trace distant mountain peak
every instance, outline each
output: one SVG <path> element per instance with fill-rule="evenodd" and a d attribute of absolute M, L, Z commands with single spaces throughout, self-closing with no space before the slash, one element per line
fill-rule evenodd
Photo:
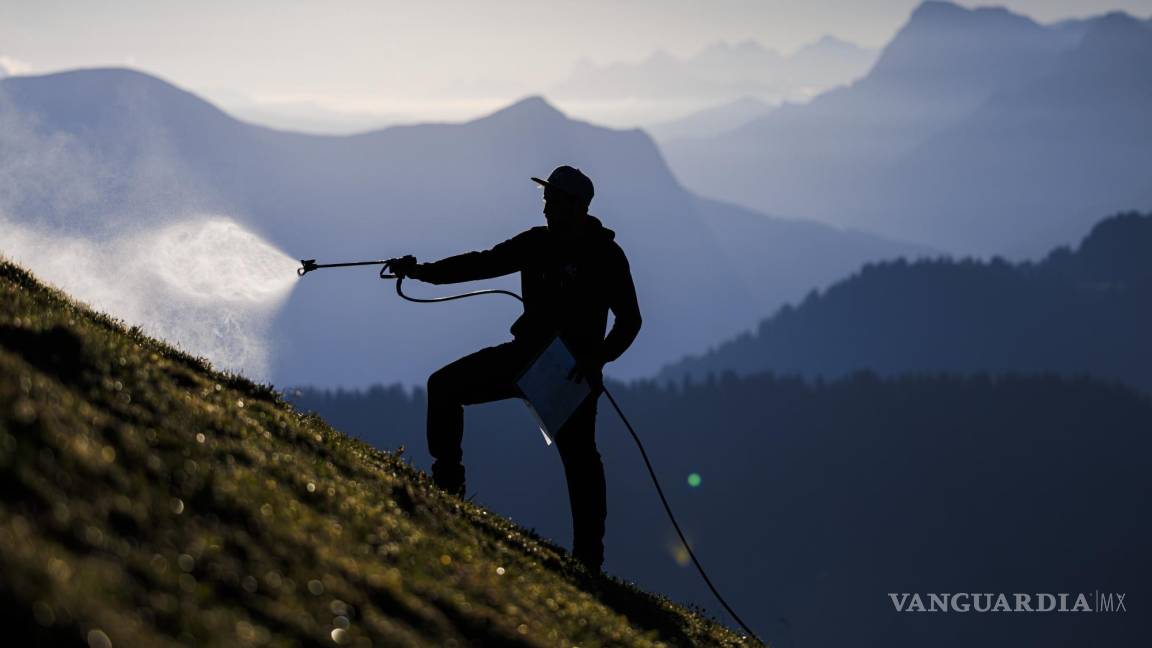
<path fill-rule="evenodd" d="M 515 102 L 481 119 L 482 120 L 500 120 L 509 119 L 531 123 L 539 123 L 543 121 L 562 121 L 568 119 L 566 115 L 556 108 L 541 95 L 531 95 Z"/>
<path fill-rule="evenodd" d="M 1146 36 L 1152 33 L 1151 22 L 1141 20 L 1123 11 L 1112 11 L 1090 21 L 1089 32 L 1123 34 L 1133 34 L 1141 36 Z"/>
<path fill-rule="evenodd" d="M 25 86 L 53 87 L 55 91 L 72 93 L 77 101 L 93 105 L 115 103 L 116 98 L 127 95 L 146 96 L 176 101 L 185 101 L 215 112 L 221 112 L 202 98 L 160 77 L 135 69 L 123 67 L 96 67 L 74 69 L 40 75 L 28 75 L 8 78 L 5 82 L 21 84 Z"/>
<path fill-rule="evenodd" d="M 946 0 L 927 0 L 914 9 L 910 17 L 910 21 L 921 21 L 962 20 L 975 16 L 986 18 L 998 18 L 1021 22 L 1034 22 L 1029 18 L 1001 6 L 966 7 Z"/>
<path fill-rule="evenodd" d="M 992 6 L 969 8 L 943 0 L 927 0 L 918 6 L 911 15 L 905 29 L 928 26 L 945 27 L 964 25 L 981 26 L 995 24 L 1014 24 L 1020 26 L 1038 27 L 1039 25 L 1029 17 L 1015 13 L 1003 7 Z"/>
<path fill-rule="evenodd" d="M 1097 69 L 1114 69 L 1125 67 L 1136 73 L 1136 79 L 1147 79 L 1146 72 L 1147 61 L 1152 57 L 1152 26 L 1147 22 L 1120 11 L 1116 11 L 1097 17 L 1086 22 L 1078 50 L 1082 63 L 1093 66 Z"/>
<path fill-rule="evenodd" d="M 967 74 L 982 75 L 987 66 L 1001 63 L 1013 66 L 1021 63 L 1020 56 L 1030 57 L 1037 52 L 1049 48 L 1053 32 L 1029 18 L 1000 7 L 967 8 L 948 2 L 932 0 L 920 4 L 884 50 L 872 72 L 883 77 L 914 79 L 916 83 L 943 79 L 953 76 L 960 67 L 969 67 Z"/>
<path fill-rule="evenodd" d="M 825 34 L 815 41 L 809 44 L 809 46 L 816 47 L 835 47 L 839 48 L 843 47 L 860 48 L 857 44 L 843 39 L 831 34 Z"/>
<path fill-rule="evenodd" d="M 80 68 L 51 73 L 37 76 L 42 79 L 83 84 L 96 88 L 108 88 L 118 86 L 131 86 L 150 89 L 176 89 L 173 84 L 161 78 L 143 71 L 126 67 L 95 67 L 91 68 Z"/>
<path fill-rule="evenodd" d="M 150 117 L 189 119 L 233 119 L 202 98 L 161 78 L 139 70 L 122 67 L 99 67 L 74 69 L 50 74 L 21 76 L 5 78 L 3 82 L 9 93 L 17 93 L 28 109 L 40 112 L 41 117 L 51 116 L 57 127 L 65 129 L 100 122 L 102 114 L 118 123 Z M 129 105 L 134 107 L 131 114 L 123 109 Z"/>
<path fill-rule="evenodd" d="M 792 56 L 795 59 L 816 56 L 866 56 L 873 51 L 831 34 L 825 34 L 818 39 L 804 45 L 794 52 Z"/>
<path fill-rule="evenodd" d="M 926 0 L 914 9 L 909 20 L 918 20 L 937 19 L 961 15 L 969 12 L 970 10 L 955 3 L 944 0 Z"/>

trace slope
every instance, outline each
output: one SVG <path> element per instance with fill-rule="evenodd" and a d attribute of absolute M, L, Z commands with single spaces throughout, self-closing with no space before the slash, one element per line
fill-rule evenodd
<path fill-rule="evenodd" d="M 10 263 L 0 262 L 0 574 L 0 617 L 9 637 L 28 637 L 29 643 L 103 646 L 226 645 L 639 645 L 739 644 L 741 639 L 718 624 L 615 580 L 581 574 L 559 548 L 479 507 L 443 496 L 398 455 L 377 451 L 332 429 L 317 418 L 300 415 L 268 389 L 226 374 L 73 302 Z"/>

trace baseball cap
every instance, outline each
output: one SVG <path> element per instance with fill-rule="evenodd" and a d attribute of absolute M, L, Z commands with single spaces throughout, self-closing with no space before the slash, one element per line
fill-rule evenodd
<path fill-rule="evenodd" d="M 553 189 L 566 194 L 585 206 L 589 205 L 594 195 L 594 189 L 592 181 L 577 168 L 564 165 L 558 167 L 552 171 L 547 180 L 536 177 L 530 177 L 533 181 L 544 187 Z"/>

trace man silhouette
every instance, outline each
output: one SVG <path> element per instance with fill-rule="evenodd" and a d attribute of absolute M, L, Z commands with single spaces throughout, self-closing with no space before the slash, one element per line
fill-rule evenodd
<path fill-rule="evenodd" d="M 469 252 L 430 263 L 420 263 L 411 255 L 389 261 L 393 273 L 435 284 L 462 282 L 520 273 L 525 312 L 511 325 L 512 341 L 481 350 L 452 362 L 432 374 L 428 380 L 427 436 L 435 484 L 449 492 L 463 497 L 466 473 L 462 464 L 463 406 L 521 396 L 514 382 L 531 361 L 557 336 L 566 343 L 578 363 L 573 380 L 587 380 L 593 392 L 554 435 L 565 471 L 572 516 L 574 557 L 595 574 L 603 563 L 603 539 L 606 515 L 606 497 L 603 465 L 595 443 L 595 420 L 604 364 L 618 358 L 633 343 L 642 323 L 627 257 L 614 239 L 614 233 L 587 211 L 595 191 L 591 180 L 577 168 L 560 166 L 545 180 L 531 178 L 544 188 L 544 214 L 548 225 L 534 227 L 485 251 Z M 606 335 L 608 310 L 615 316 L 611 330 Z"/>

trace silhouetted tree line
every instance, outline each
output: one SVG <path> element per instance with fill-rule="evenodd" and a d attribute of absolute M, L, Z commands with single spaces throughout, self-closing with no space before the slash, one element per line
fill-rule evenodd
<path fill-rule="evenodd" d="M 1145 513 L 1152 491 L 1152 398 L 1119 383 L 1050 374 L 925 374 L 885 377 L 867 371 L 828 381 L 764 373 L 742 376 L 729 372 L 693 382 L 646 381 L 609 385 L 643 439 L 682 525 L 717 583 L 768 640 L 799 645 L 849 645 L 857 637 L 886 637 L 886 645 L 967 645 L 995 630 L 1006 645 L 1119 644 L 1152 631 L 1148 614 L 1091 615 L 1053 620 L 1050 615 L 897 615 L 886 592 L 969 592 L 1126 591 L 1131 602 L 1152 595 L 1152 520 Z M 465 459 L 475 499 L 560 542 L 569 537 L 565 486 L 557 453 L 544 445 L 526 408 L 514 401 L 466 409 Z M 602 399 L 598 439 L 609 477 L 608 570 L 679 599 L 716 609 L 691 568 L 677 562 L 674 538 L 629 435 Z M 422 390 L 377 387 L 364 392 L 299 389 L 289 395 L 299 408 L 318 411 L 337 427 L 382 447 L 407 446 L 412 462 L 425 469 Z M 950 277 L 971 266 L 995 278 L 988 286 L 1055 269 L 1047 262 L 1027 271 L 1005 264 L 930 263 L 919 266 Z M 868 270 L 915 282 L 920 276 L 891 265 Z M 688 484 L 692 473 L 700 477 L 699 487 Z"/>
<path fill-rule="evenodd" d="M 1152 383 L 1152 214 L 1125 213 L 1100 221 L 1076 249 L 1060 247 L 1039 262 L 1010 263 L 997 257 L 989 261 L 943 258 L 914 261 L 899 260 L 865 265 L 861 271 L 821 292 L 813 291 L 798 306 L 785 306 L 751 332 L 666 368 L 661 375 L 664 379 L 697 378 L 729 370 L 744 373 L 763 371 L 833 377 L 867 368 L 885 374 L 922 371 L 1005 371 L 1081 373 L 1116 379 L 1147 389 Z"/>

